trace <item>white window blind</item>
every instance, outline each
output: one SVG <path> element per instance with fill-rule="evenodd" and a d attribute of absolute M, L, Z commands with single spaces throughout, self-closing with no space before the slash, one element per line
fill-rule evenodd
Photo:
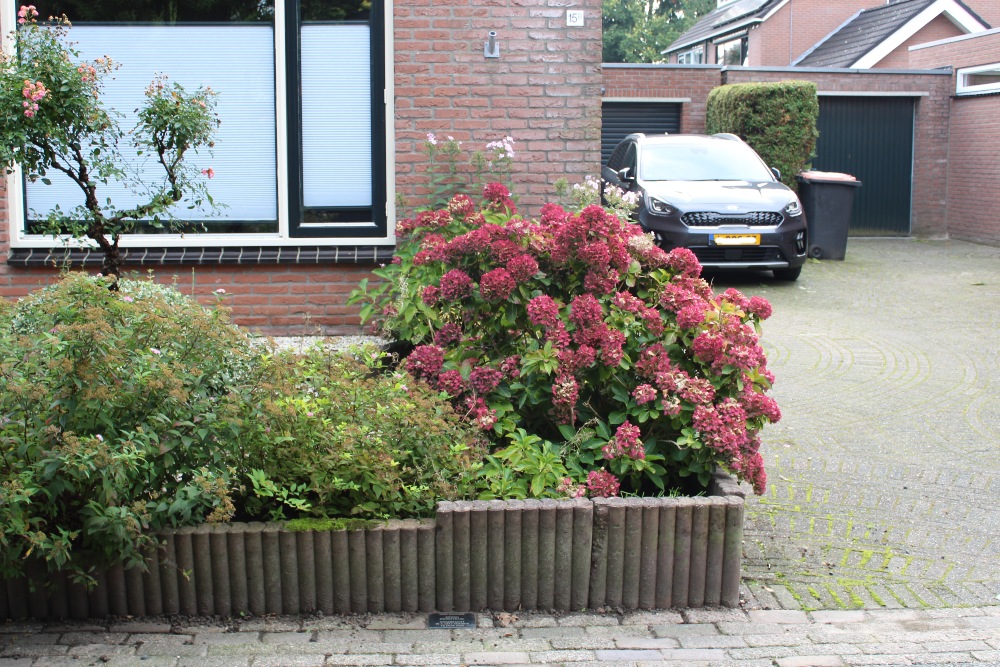
<path fill-rule="evenodd" d="M 108 26 L 74 25 L 69 36 L 86 61 L 108 55 L 121 66 L 105 83 L 105 105 L 122 113 L 121 126 L 126 132 L 135 126 L 137 115 L 133 112 L 143 104 L 145 88 L 159 72 L 191 92 L 206 84 L 218 93 L 217 110 L 221 120 L 213 156 L 204 153 L 187 155 L 191 163 L 199 169 L 213 168 L 216 176 L 208 182 L 209 192 L 218 204 L 224 205 L 213 214 L 206 208 L 190 211 L 182 200 L 173 211 L 175 216 L 191 220 L 267 221 L 277 220 L 275 83 L 274 78 L 274 31 L 271 25 Z M 63 175 L 50 171 L 51 186 L 38 182 L 27 184 L 27 204 L 32 218 L 43 217 L 58 203 L 65 212 L 83 202 L 81 190 Z M 162 182 L 164 172 L 153 156 L 136 157 L 127 139 L 120 148 L 124 156 L 129 157 L 147 182 Z M 99 185 L 100 202 L 109 196 L 118 209 L 146 201 L 142 196 L 128 191 L 123 183 Z"/>
<path fill-rule="evenodd" d="M 366 24 L 305 24 L 301 29 L 302 155 L 303 203 L 305 207 L 372 206 L 372 135 L 370 27 Z"/>

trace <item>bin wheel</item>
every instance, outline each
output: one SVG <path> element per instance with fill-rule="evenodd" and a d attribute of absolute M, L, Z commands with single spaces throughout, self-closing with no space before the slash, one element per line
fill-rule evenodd
<path fill-rule="evenodd" d="M 782 281 L 794 281 L 798 279 L 802 270 L 802 266 L 782 269 L 774 269 L 773 272 L 775 279 Z"/>
<path fill-rule="evenodd" d="M 818 259 L 822 258 L 823 253 L 823 249 L 818 246 L 812 246 L 809 250 L 809 256 L 813 258 Z"/>

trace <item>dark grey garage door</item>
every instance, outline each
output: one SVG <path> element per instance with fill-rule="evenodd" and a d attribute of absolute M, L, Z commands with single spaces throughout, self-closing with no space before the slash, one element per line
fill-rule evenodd
<path fill-rule="evenodd" d="M 904 236 L 910 234 L 911 193 L 913 152 L 914 98 L 883 97 L 873 98 L 820 96 L 820 113 L 818 122 L 819 136 L 813 168 L 818 170 L 850 173 L 862 181 L 862 186 L 856 193 L 850 230 L 855 235 Z"/>
<path fill-rule="evenodd" d="M 653 102 L 603 102 L 602 107 L 602 165 L 606 163 L 615 146 L 630 133 L 642 132 L 647 134 L 680 133 L 680 125 L 681 103 Z"/>

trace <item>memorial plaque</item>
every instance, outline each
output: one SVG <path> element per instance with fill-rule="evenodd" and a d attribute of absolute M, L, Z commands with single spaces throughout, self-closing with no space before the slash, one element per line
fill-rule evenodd
<path fill-rule="evenodd" d="M 468 613 L 440 613 L 436 612 L 429 614 L 428 627 L 432 629 L 474 629 L 477 627 L 475 614 L 470 612 Z"/>

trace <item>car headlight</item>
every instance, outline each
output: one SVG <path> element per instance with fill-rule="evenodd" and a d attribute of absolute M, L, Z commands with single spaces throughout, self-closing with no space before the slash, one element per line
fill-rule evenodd
<path fill-rule="evenodd" d="M 791 217 L 796 217 L 802 214 L 802 206 L 797 198 L 789 202 L 784 208 L 786 214 Z"/>
<path fill-rule="evenodd" d="M 655 213 L 665 215 L 670 215 L 676 213 L 676 209 L 666 202 L 653 196 L 648 196 L 648 204 L 649 210 Z"/>

